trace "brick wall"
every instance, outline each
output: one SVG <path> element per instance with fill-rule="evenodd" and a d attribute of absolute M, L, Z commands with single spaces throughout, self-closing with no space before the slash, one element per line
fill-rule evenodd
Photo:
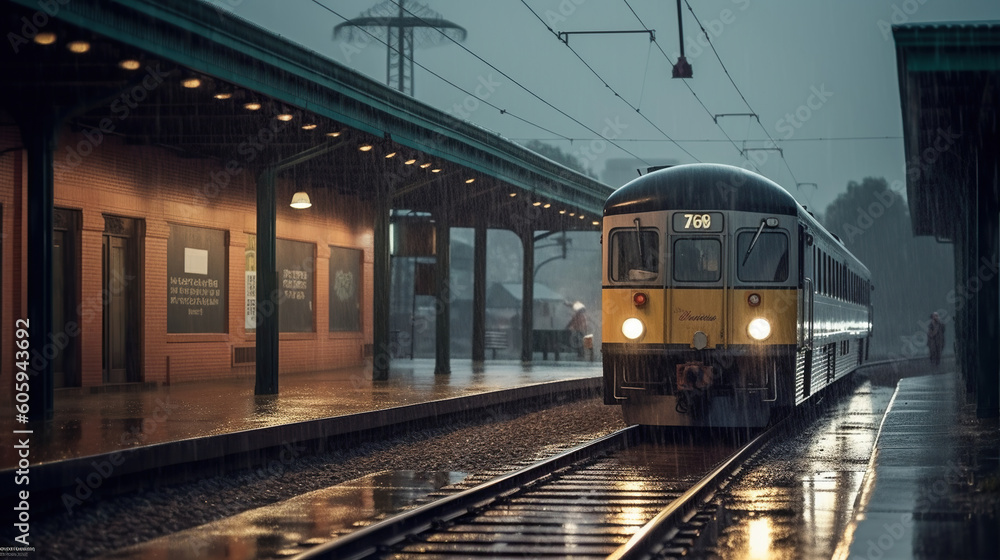
<path fill-rule="evenodd" d="M 137 219 L 143 224 L 138 281 L 141 293 L 140 334 L 142 379 L 149 381 L 172 383 L 238 375 L 253 375 L 253 366 L 232 367 L 232 347 L 253 345 L 255 336 L 244 329 L 244 281 L 246 236 L 256 231 L 255 194 L 256 178 L 250 170 L 234 174 L 225 173 L 222 161 L 181 157 L 161 147 L 124 145 L 117 138 L 107 137 L 85 157 L 70 156 L 85 138 L 65 130 L 56 151 L 55 205 L 81 212 L 80 253 L 80 362 L 83 386 L 102 384 L 103 313 L 102 244 L 105 214 Z M 277 236 L 314 245 L 314 333 L 281 333 L 280 351 L 281 372 L 325 370 L 362 363 L 362 347 L 372 339 L 372 214 L 362 202 L 319 187 L 306 186 L 315 206 L 298 211 L 278 202 Z M 171 223 L 226 231 L 228 255 L 227 332 L 220 334 L 167 334 L 167 246 Z M 24 313 L 24 234 L 20 231 L 24 192 L 24 151 L 14 151 L 0 156 L 0 199 L 4 237 L 2 251 L 2 345 L 11 349 L 13 320 Z M 328 333 L 328 268 L 330 245 L 363 249 L 361 333 Z M 0 150 L 21 145 L 16 129 L 0 128 Z M 279 179 L 278 201 L 290 200 L 296 186 Z M 11 360 L 3 359 L 3 374 L 12 371 Z"/>

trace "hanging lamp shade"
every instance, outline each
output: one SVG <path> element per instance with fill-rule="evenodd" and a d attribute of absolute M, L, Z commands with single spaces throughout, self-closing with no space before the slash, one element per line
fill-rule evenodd
<path fill-rule="evenodd" d="M 308 208 L 312 206 L 310 199 L 307 193 L 303 191 L 298 192 L 294 193 L 290 206 L 296 209 L 303 209 Z"/>

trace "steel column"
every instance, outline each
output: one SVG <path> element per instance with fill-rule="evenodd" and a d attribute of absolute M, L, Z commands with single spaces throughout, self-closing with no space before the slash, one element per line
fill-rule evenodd
<path fill-rule="evenodd" d="M 523 248 L 522 293 L 522 339 L 521 358 L 523 363 L 531 364 L 533 356 L 533 298 L 534 270 L 534 233 L 529 226 L 520 232 Z"/>
<path fill-rule="evenodd" d="M 979 152 L 976 187 L 979 197 L 977 207 L 978 222 L 976 257 L 974 263 L 975 274 L 970 280 L 970 288 L 975 289 L 976 299 L 977 320 L 975 325 L 977 357 L 975 372 L 976 409 L 978 418 L 997 418 L 1000 414 L 1000 334 L 998 327 L 998 315 L 1000 311 L 1000 277 L 997 273 L 998 245 L 998 223 L 1000 211 L 996 194 L 998 186 L 998 167 L 995 149 L 987 149 Z M 996 148 L 986 140 L 984 148 Z"/>
<path fill-rule="evenodd" d="M 256 265 L 257 269 L 256 314 L 256 372 L 255 395 L 278 394 L 279 349 L 278 298 L 278 280 L 276 266 L 276 200 L 275 185 L 277 172 L 276 168 L 272 167 L 262 172 L 257 181 L 256 219 L 257 239 Z"/>
<path fill-rule="evenodd" d="M 391 269 L 390 246 L 390 224 L 391 196 L 386 188 L 381 188 L 375 201 L 375 209 L 373 238 L 373 344 L 373 380 L 388 380 L 391 360 L 390 343 Z"/>
<path fill-rule="evenodd" d="M 51 360 L 45 359 L 44 347 L 51 342 L 53 317 L 52 294 L 52 248 L 53 238 L 54 172 L 53 165 L 59 119 L 43 109 L 36 112 L 38 119 L 21 127 L 28 158 L 27 181 L 28 254 L 27 263 L 28 320 L 29 342 L 32 356 L 40 356 L 42 360 L 29 360 L 32 374 L 29 380 L 30 394 L 30 406 L 27 416 L 30 421 L 49 420 L 53 417 L 54 401 L 54 381 Z"/>
<path fill-rule="evenodd" d="M 480 214 L 476 216 L 474 236 L 473 285 L 472 351 L 472 359 L 474 367 L 479 363 L 480 367 L 485 361 L 486 282 L 487 260 L 487 229 L 484 217 Z"/>
<path fill-rule="evenodd" d="M 436 264 L 435 271 L 437 292 L 435 307 L 435 318 L 436 332 L 435 345 L 436 349 L 435 374 L 450 374 L 450 302 L 451 298 L 450 289 L 450 222 L 448 203 L 443 203 L 436 217 Z"/>

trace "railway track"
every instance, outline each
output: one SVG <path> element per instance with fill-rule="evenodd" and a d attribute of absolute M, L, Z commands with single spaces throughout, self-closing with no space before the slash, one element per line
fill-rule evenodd
<path fill-rule="evenodd" d="M 438 499 L 301 553 L 294 560 L 329 558 L 397 558 L 542 557 L 549 556 L 629 559 L 646 557 L 652 550 L 678 554 L 693 543 L 692 519 L 759 448 L 781 429 L 779 424 L 741 447 L 715 443 L 704 446 L 654 444 L 640 427 L 630 427 L 466 490 Z"/>

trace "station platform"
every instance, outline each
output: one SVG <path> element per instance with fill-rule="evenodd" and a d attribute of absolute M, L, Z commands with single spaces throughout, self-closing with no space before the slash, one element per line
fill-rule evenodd
<path fill-rule="evenodd" d="M 53 419 L 43 426 L 16 424 L 12 402 L 0 403 L 0 431 L 11 444 L 0 445 L 0 491 L 11 491 L 19 456 L 12 437 L 29 437 L 32 489 L 67 487 L 95 470 L 93 463 L 114 465 L 114 477 L 150 471 L 159 476 L 176 467 L 282 447 L 290 442 L 319 441 L 317 451 L 337 436 L 384 428 L 421 418 L 443 416 L 526 399 L 577 392 L 597 395 L 600 386 L 601 362 L 566 361 L 523 364 L 518 361 L 489 361 L 474 370 L 471 360 L 452 360 L 450 374 L 434 374 L 434 360 L 394 360 L 387 381 L 373 381 L 370 365 L 316 372 L 282 374 L 277 395 L 255 396 L 253 376 L 162 385 L 144 384 L 56 390 Z M 22 436 L 13 430 L 33 430 Z M 252 455 L 246 461 L 261 460 Z"/>
<path fill-rule="evenodd" d="M 875 560 L 909 559 L 1000 558 L 1000 430 L 996 419 L 976 419 L 974 404 L 966 404 L 958 375 L 953 367 L 935 374 L 900 378 L 883 418 L 850 522 L 834 556 L 836 560 L 870 559 Z"/>

